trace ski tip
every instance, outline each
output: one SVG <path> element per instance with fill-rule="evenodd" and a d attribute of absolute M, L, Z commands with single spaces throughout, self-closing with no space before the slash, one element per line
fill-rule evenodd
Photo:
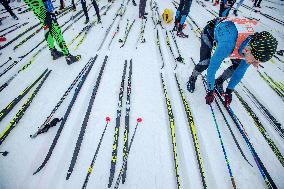
<path fill-rule="evenodd" d="M 70 176 L 71 176 L 71 172 L 68 172 L 66 178 L 66 180 L 69 180 Z"/>
<path fill-rule="evenodd" d="M 106 122 L 110 122 L 110 117 L 108 115 L 106 118 Z"/>
<path fill-rule="evenodd" d="M 137 122 L 139 123 L 142 122 L 142 118 L 138 117 L 140 118 L 137 118 Z"/>
<path fill-rule="evenodd" d="M 40 167 L 32 174 L 34 175 L 38 173 L 41 169 L 41 167 Z"/>

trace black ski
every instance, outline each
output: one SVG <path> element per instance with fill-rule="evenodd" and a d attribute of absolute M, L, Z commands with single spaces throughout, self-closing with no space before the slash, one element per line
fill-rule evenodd
<path fill-rule="evenodd" d="M 121 5 L 117 11 L 115 15 L 115 17 L 114 17 L 112 22 L 106 30 L 103 40 L 101 42 L 97 51 L 99 51 L 102 47 L 111 29 L 113 25 L 116 20 L 116 19 L 120 14 L 121 11 L 123 11 L 123 8 L 126 9 L 123 5 L 122 3 Z"/>
<path fill-rule="evenodd" d="M 10 58 L 9 56 L 8 60 L 1 65 L 0 64 L 0 68 L 7 64 L 8 62 L 12 60 L 11 56 Z"/>
<path fill-rule="evenodd" d="M 156 41 L 160 55 L 162 60 L 162 64 L 161 69 L 165 68 L 164 67 L 164 61 L 161 49 L 160 42 L 159 33 L 157 28 L 157 32 Z"/>
<path fill-rule="evenodd" d="M 170 31 L 172 38 L 174 42 L 176 48 L 179 56 L 177 57 L 177 61 L 181 62 L 185 64 L 184 59 L 181 55 L 179 48 L 177 44 L 177 43 L 174 33 L 173 35 L 173 31 Z"/>
<path fill-rule="evenodd" d="M 33 86 L 37 84 L 37 83 L 48 71 L 48 69 L 46 69 L 34 82 L 27 87 L 14 99 L 0 112 L 0 123 L 8 114 L 17 104 L 30 90 L 30 89 L 34 87 Z"/>
<path fill-rule="evenodd" d="M 13 25 L 1 30 L 0 33 L 7 30 L 8 29 L 9 29 L 19 24 L 20 23 L 17 23 Z M 3 34 L 0 35 L 1 36 L 3 36 Z"/>
<path fill-rule="evenodd" d="M 43 78 L 41 82 L 34 91 L 24 104 L 22 106 L 8 125 L 0 135 L 0 146 L 7 137 L 11 131 L 15 128 L 17 124 L 23 116 L 25 112 L 30 105 L 34 98 L 37 94 L 44 83 L 49 75 L 51 71 L 50 69 L 46 74 L 44 78 Z"/>
<path fill-rule="evenodd" d="M 3 36 L 4 36 L 13 32 L 28 24 L 28 22 L 26 22 L 21 25 L 16 26 L 16 27 L 9 31 L 3 34 L 0 35 Z"/>
<path fill-rule="evenodd" d="M 72 90 L 79 80 L 85 73 L 86 71 L 92 63 L 92 61 L 89 61 L 82 69 L 70 85 L 58 102 L 53 109 L 42 125 L 39 127 L 38 128 L 37 132 L 30 136 L 31 138 L 35 138 L 38 134 L 45 126 L 45 125 L 49 124 L 52 118 L 58 109 L 69 94 L 71 90 Z M 95 60 L 96 60 L 98 55 L 96 55 L 94 59 Z"/>
<path fill-rule="evenodd" d="M 175 58 L 174 52 L 173 52 L 170 41 L 167 31 L 166 32 L 166 43 L 174 60 L 175 64 L 174 70 L 176 70 L 177 66 L 178 66 L 177 62 L 177 58 Z"/>
<path fill-rule="evenodd" d="M 42 163 L 33 174 L 34 175 L 44 168 L 50 158 L 55 147 L 62 131 L 69 115 L 74 104 L 81 89 L 95 61 L 95 60 L 96 59 L 92 58 L 88 61 L 92 62 L 85 74 L 82 77 L 76 88 L 72 98 L 65 113 L 63 117 L 63 119 L 55 136 L 47 154 L 43 162 Z"/>
<path fill-rule="evenodd" d="M 125 122 L 124 139 L 123 157 L 123 160 L 127 154 L 128 148 L 128 144 L 129 126 L 129 121 L 130 109 L 131 91 L 132 86 L 131 82 L 132 76 L 132 59 L 130 60 L 129 71 L 128 80 L 127 91 L 126 108 Z M 126 178 L 127 164 L 126 162 L 125 167 L 125 169 L 122 176 L 122 183 L 124 184 Z"/>
<path fill-rule="evenodd" d="M 109 188 L 111 187 L 114 177 L 116 164 L 117 158 L 117 153 L 118 143 L 119 133 L 121 114 L 122 104 L 124 89 L 124 83 L 126 75 L 127 60 L 125 60 L 125 61 L 122 78 L 120 89 L 118 105 L 117 110 L 116 124 L 115 129 L 113 146 L 112 157 L 111 163 L 109 180 L 108 187 Z"/>
<path fill-rule="evenodd" d="M 84 136 L 88 122 L 96 96 L 97 92 L 99 88 L 100 84 L 103 74 L 105 66 L 107 62 L 108 56 L 105 56 L 105 58 L 101 67 L 99 74 L 97 78 L 96 83 L 93 89 L 91 97 L 89 101 L 88 107 L 84 118 L 78 138 L 76 144 L 72 157 L 69 168 L 67 174 L 66 179 L 67 181 L 70 177 L 73 171 L 80 149 L 81 145 L 83 141 Z"/>
<path fill-rule="evenodd" d="M 13 43 L 13 42 L 17 40 L 28 32 L 40 25 L 40 23 L 39 23 L 35 25 L 30 27 L 31 28 L 26 29 L 25 31 L 21 33 L 11 40 L 2 46 L 0 46 L 0 50 L 1 50 Z"/>
<path fill-rule="evenodd" d="M 133 26 L 135 22 L 135 18 L 131 24 L 130 24 L 129 28 L 126 29 L 125 37 L 124 38 L 123 43 L 120 47 L 120 48 L 124 47 L 124 46 L 126 42 L 131 29 Z"/>

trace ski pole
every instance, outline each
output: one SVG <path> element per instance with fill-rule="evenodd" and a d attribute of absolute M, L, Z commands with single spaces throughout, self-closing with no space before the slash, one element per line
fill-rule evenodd
<path fill-rule="evenodd" d="M 110 117 L 106 117 L 106 124 L 105 126 L 102 134 L 98 145 L 94 156 L 92 160 L 91 164 L 88 169 L 87 175 L 84 182 L 82 189 L 85 189 L 87 186 L 88 181 L 91 174 L 93 170 L 94 165 L 99 151 L 103 138 L 108 125 L 110 121 Z"/>
<path fill-rule="evenodd" d="M 133 135 L 132 135 L 130 143 L 129 148 L 126 155 L 123 160 L 122 168 L 121 168 L 117 179 L 115 184 L 114 189 L 117 189 L 119 187 L 120 181 L 124 172 L 125 167 L 128 159 L 129 153 L 131 149 L 132 144 L 136 133 L 137 129 L 139 123 L 142 122 L 142 118 L 137 118 L 137 121 Z"/>

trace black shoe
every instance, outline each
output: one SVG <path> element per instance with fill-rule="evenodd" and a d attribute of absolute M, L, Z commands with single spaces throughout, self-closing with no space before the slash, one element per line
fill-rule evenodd
<path fill-rule="evenodd" d="M 238 16 L 237 10 L 234 10 L 233 13 L 235 16 Z"/>
<path fill-rule="evenodd" d="M 224 92 L 223 88 L 223 84 L 224 80 L 220 78 L 218 78 L 217 80 L 216 78 L 215 85 L 215 89 L 221 94 L 225 93 Z"/>
<path fill-rule="evenodd" d="M 175 25 L 172 30 L 173 31 L 177 31 L 177 26 Z"/>
<path fill-rule="evenodd" d="M 19 18 L 15 15 L 13 16 L 12 16 L 15 20 L 19 20 Z"/>
<path fill-rule="evenodd" d="M 67 56 L 66 57 L 66 61 L 68 65 L 70 65 L 75 62 L 79 61 L 81 59 L 81 55 L 78 55 L 74 56 L 70 54 Z"/>
<path fill-rule="evenodd" d="M 144 13 L 144 15 L 148 15 L 148 13 Z"/>
<path fill-rule="evenodd" d="M 53 58 L 53 60 L 55 60 L 63 56 L 64 56 L 63 52 L 59 51 L 55 48 L 54 48 L 52 49 L 51 50 L 51 55 Z"/>
<path fill-rule="evenodd" d="M 177 31 L 177 36 L 183 38 L 188 38 L 188 35 L 183 33 L 182 31 L 178 32 Z"/>
<path fill-rule="evenodd" d="M 85 22 L 83 23 L 85 24 L 89 23 L 89 18 L 86 18 Z"/>
<path fill-rule="evenodd" d="M 145 16 L 143 16 L 138 17 L 142 19 L 146 19 L 148 18 L 144 15 Z"/>
<path fill-rule="evenodd" d="M 133 6 L 137 6 L 136 2 L 133 0 L 132 0 Z"/>
<path fill-rule="evenodd" d="M 195 89 L 195 85 L 197 78 L 191 76 L 189 79 L 189 81 L 187 83 L 187 89 L 189 92 L 193 93 Z"/>

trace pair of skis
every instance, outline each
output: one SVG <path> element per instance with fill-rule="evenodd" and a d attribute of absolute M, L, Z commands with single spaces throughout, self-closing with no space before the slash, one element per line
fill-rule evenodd
<path fill-rule="evenodd" d="M 46 121 L 51 119 L 55 112 L 66 97 L 70 92 L 73 87 L 77 82 L 77 85 L 74 93 L 68 106 L 66 111 L 65 112 L 56 134 L 54 138 L 46 156 L 44 160 L 41 164 L 33 174 L 37 173 L 44 168 L 50 158 L 62 132 L 66 122 L 70 114 L 76 100 L 85 81 L 95 62 L 97 58 L 97 54 L 95 58 L 91 58 L 84 68 L 82 70 L 83 72 L 81 76 L 80 73 L 71 85 L 64 94 L 57 104 L 48 117 Z M 38 133 L 37 131 L 36 136 Z"/>
<path fill-rule="evenodd" d="M 0 145 L 2 144 L 9 134 L 16 126 L 17 124 L 23 116 L 25 112 L 30 105 L 33 100 L 37 94 L 44 83 L 51 72 L 51 70 L 46 69 L 40 77 L 36 82 L 37 82 L 42 78 L 43 78 L 39 84 L 30 96 L 22 106 L 10 122 L 0 135 Z M 2 109 L 1 115 L 6 115 L 11 111 L 11 110 L 8 105 L 4 110 L 4 112 Z M 15 104 L 19 102 L 23 97 L 23 96 L 18 97 L 20 98 L 13 99 L 16 101 L 12 101 L 12 104 L 14 108 Z M 34 86 L 33 83 L 32 86 Z M 23 92 L 25 93 L 24 95 L 27 93 Z M 3 116 L 2 117 L 3 120 Z"/>
<path fill-rule="evenodd" d="M 116 124 L 115 129 L 113 147 L 111 164 L 109 180 L 108 187 L 109 188 L 111 187 L 114 177 L 117 159 L 117 153 L 119 134 L 120 124 L 121 120 L 122 108 L 124 89 L 124 85 L 126 76 L 127 62 L 127 60 L 125 60 L 124 68 L 123 71 L 121 84 L 120 88 L 118 105 L 117 110 Z M 123 156 L 123 160 L 127 161 L 127 157 L 129 152 L 128 140 L 130 120 L 130 107 L 131 91 L 132 81 L 131 83 L 132 77 L 132 58 L 130 61 L 128 78 L 127 89 L 126 105 L 125 122 L 124 139 Z M 123 170 L 120 176 L 119 181 L 120 182 L 121 177 L 122 179 L 122 183 L 124 183 L 126 178 L 127 162 L 125 162 L 123 168 Z"/>
<path fill-rule="evenodd" d="M 147 19 L 141 19 L 141 26 L 140 31 L 136 44 L 136 48 L 137 50 L 138 46 L 139 41 L 141 43 L 145 43 L 146 41 L 145 36 L 144 38 L 145 29 L 147 21 Z"/>
<path fill-rule="evenodd" d="M 100 84 L 104 71 L 107 62 L 108 56 L 107 57 L 106 55 L 102 65 L 98 76 L 94 87 L 92 93 L 91 97 L 89 101 L 87 110 L 86 111 L 82 125 L 80 131 L 79 135 L 77 139 L 76 145 L 74 149 L 72 157 L 69 168 L 67 172 L 66 180 L 68 180 L 70 177 L 72 173 L 76 163 L 76 161 L 80 151 L 81 145 L 83 141 L 84 136 L 88 122 L 92 109 Z"/>
<path fill-rule="evenodd" d="M 122 42 L 122 46 L 121 44 L 120 48 L 124 47 L 124 46 L 126 42 L 131 29 L 133 26 L 135 22 L 135 18 L 130 25 L 129 24 L 129 20 L 127 20 L 127 23 L 125 33 L 124 38 L 119 40 L 119 42 Z M 129 25 L 129 27 L 127 26 Z"/>
<path fill-rule="evenodd" d="M 83 75 L 85 75 L 87 70 L 91 68 L 90 67 L 96 59 L 98 55 L 96 55 L 94 59 L 92 58 L 82 69 L 78 74 L 76 77 L 65 92 L 58 102 L 52 110 L 51 112 L 44 122 L 39 128 L 38 126 L 38 130 L 32 135 L 29 137 L 33 138 L 37 137 L 37 136 L 45 126 L 46 125 L 50 123 L 53 119 L 52 119 L 56 112 L 60 107 L 61 105 L 70 93 L 71 91 L 75 86 L 78 82 L 80 80 L 82 80 Z"/>

